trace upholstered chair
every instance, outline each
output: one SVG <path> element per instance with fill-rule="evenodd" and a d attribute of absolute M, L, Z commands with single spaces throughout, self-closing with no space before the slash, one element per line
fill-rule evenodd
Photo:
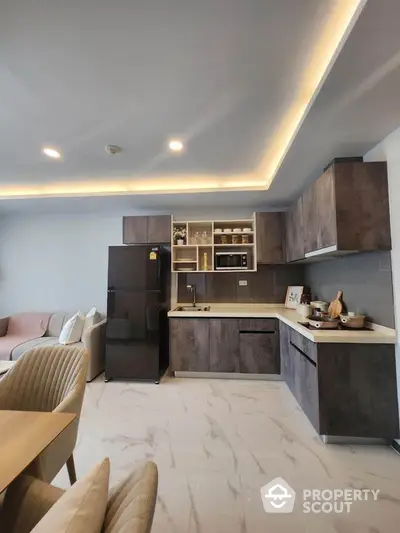
<path fill-rule="evenodd" d="M 36 348 L 28 351 L 23 355 L 0 381 L 0 410 L 11 410 L 70 413 L 76 414 L 75 420 L 43 451 L 30 468 L 32 473 L 41 480 L 51 482 L 62 467 L 66 463 L 71 484 L 75 482 L 76 478 L 73 451 L 76 443 L 79 421 L 86 384 L 86 375 L 88 363 L 85 349 L 63 346 L 50 347 Z"/>
<path fill-rule="evenodd" d="M 150 533 L 156 504 L 158 483 L 158 475 L 157 466 L 152 462 L 148 462 L 139 466 L 109 492 L 108 502 L 104 518 L 102 533 Z M 66 491 L 29 476 L 21 475 L 10 486 L 6 492 L 2 509 L 0 507 L 0 523 L 8 533 L 29 533 Z M 79 512 L 84 516 L 85 511 L 84 503 Z"/>

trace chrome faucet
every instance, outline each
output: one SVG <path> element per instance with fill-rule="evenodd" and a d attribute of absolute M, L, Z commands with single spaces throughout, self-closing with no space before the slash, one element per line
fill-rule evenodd
<path fill-rule="evenodd" d="M 188 284 L 187 287 L 188 290 L 192 292 L 193 297 L 192 302 L 193 307 L 196 307 L 196 285 L 194 284 Z"/>

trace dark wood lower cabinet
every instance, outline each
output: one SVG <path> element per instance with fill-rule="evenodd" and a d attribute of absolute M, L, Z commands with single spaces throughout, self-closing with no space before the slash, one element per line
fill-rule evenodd
<path fill-rule="evenodd" d="M 239 372 L 239 333 L 238 320 L 234 319 L 210 319 L 210 372 Z"/>
<path fill-rule="evenodd" d="M 282 376 L 301 407 L 318 433 L 322 435 L 341 437 L 357 437 L 393 439 L 399 437 L 399 424 L 394 345 L 365 344 L 313 343 L 285 324 L 280 323 L 281 364 Z"/>
<path fill-rule="evenodd" d="M 394 345 L 322 343 L 314 343 L 284 323 L 274 319 L 170 318 L 170 369 L 174 371 L 267 374 L 281 374 L 309 420 L 320 435 L 347 437 L 371 437 L 391 439 L 399 437 L 399 423 Z M 120 357 L 116 351 L 114 358 Z"/>
<path fill-rule="evenodd" d="M 291 350 L 290 354 L 292 361 L 292 367 L 294 374 L 294 394 L 300 405 L 316 430 L 319 432 L 319 414 L 318 391 L 318 381 L 316 364 L 301 350 L 294 344 L 290 343 Z"/>
<path fill-rule="evenodd" d="M 209 342 L 209 319 L 199 319 L 185 318 L 183 319 L 174 319 L 170 320 L 170 367 L 172 371 L 191 371 L 206 372 L 210 371 Z"/>
<path fill-rule="evenodd" d="M 172 371 L 216 372 L 227 373 L 280 374 L 279 330 L 276 319 L 252 319 L 182 318 L 170 318 L 170 367 Z"/>
<path fill-rule="evenodd" d="M 280 350 L 281 370 L 281 374 L 283 378 L 294 395 L 294 380 L 295 372 L 293 367 L 294 361 L 291 356 L 290 341 L 290 336 L 291 328 L 283 322 L 279 322 L 280 340 Z"/>
<path fill-rule="evenodd" d="M 322 344 L 318 349 L 318 364 L 320 427 L 320 434 L 349 436 L 354 435 L 365 437 L 379 437 L 391 439 L 399 436 L 399 423 L 397 393 L 397 384 L 395 368 L 395 352 L 394 345 L 358 344 Z"/>
<path fill-rule="evenodd" d="M 267 374 L 280 374 L 279 338 L 276 332 L 269 333 L 267 332 L 240 332 L 239 339 L 240 350 L 239 355 L 239 371 L 242 373 Z"/>

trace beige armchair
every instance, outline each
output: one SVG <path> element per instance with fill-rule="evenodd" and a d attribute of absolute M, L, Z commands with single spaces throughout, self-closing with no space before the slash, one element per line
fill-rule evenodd
<path fill-rule="evenodd" d="M 76 413 L 76 420 L 41 454 L 29 469 L 37 477 L 50 483 L 66 462 L 71 485 L 76 480 L 73 452 L 76 443 L 79 421 L 86 384 L 87 360 L 87 352 L 82 348 L 59 346 L 38 348 L 28 351 L 17 361 L 13 367 L 0 381 L 0 410 L 10 410 Z"/>
<path fill-rule="evenodd" d="M 151 462 L 147 462 L 129 474 L 126 478 L 110 491 L 102 532 L 107 533 L 150 533 L 152 525 L 157 496 L 158 480 L 157 466 Z M 65 491 L 29 476 L 22 476 L 16 479 L 7 490 L 2 508 L 0 508 L 0 523 L 8 533 L 29 533 L 62 495 Z"/>

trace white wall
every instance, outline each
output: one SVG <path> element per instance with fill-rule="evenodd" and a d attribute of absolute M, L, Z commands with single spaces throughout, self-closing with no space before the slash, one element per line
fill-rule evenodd
<path fill-rule="evenodd" d="M 364 156 L 364 161 L 387 161 L 388 167 L 388 175 L 390 214 L 392 245 L 392 250 L 391 254 L 392 260 L 392 269 L 394 296 L 396 324 L 399 324 L 400 314 L 400 127 L 382 141 Z"/>
<path fill-rule="evenodd" d="M 84 311 L 95 305 L 101 312 L 106 310 L 107 273 L 108 265 L 108 246 L 122 244 L 122 215 L 133 214 L 124 212 L 117 215 L 64 215 L 33 215 L 13 214 L 0 219 L 0 316 L 23 311 L 75 311 L 79 309 Z M 251 216 L 251 211 L 223 210 L 208 216 L 212 218 L 230 218 Z M 202 219 L 202 213 L 190 213 L 181 211 L 173 215 L 182 219 Z"/>
<path fill-rule="evenodd" d="M 400 127 L 387 137 L 363 157 L 365 161 L 387 161 L 388 167 L 388 175 L 390 214 L 392 245 L 392 250 L 391 254 L 395 315 L 396 329 L 399 329 L 400 319 Z M 399 400 L 400 398 L 400 345 L 398 342 L 396 351 L 397 365 L 397 377 Z"/>

